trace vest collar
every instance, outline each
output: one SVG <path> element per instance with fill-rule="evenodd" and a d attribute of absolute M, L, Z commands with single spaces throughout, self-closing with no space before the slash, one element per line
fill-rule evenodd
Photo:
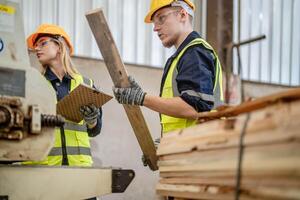
<path fill-rule="evenodd" d="M 200 38 L 200 35 L 195 31 L 194 31 L 190 33 L 186 38 L 180 45 L 178 49 L 176 51 L 172 56 L 172 58 L 173 58 L 177 57 L 180 52 L 192 41 L 197 38 Z"/>
<path fill-rule="evenodd" d="M 173 61 L 184 48 L 191 42 L 195 39 L 197 38 L 201 38 L 201 36 L 195 31 L 194 31 L 190 33 L 182 43 L 176 51 L 167 61 L 165 65 L 163 74 L 161 82 L 160 93 L 161 96 L 163 86 L 168 72 L 171 65 Z"/>
<path fill-rule="evenodd" d="M 50 68 L 51 67 L 47 67 L 47 68 L 44 75 L 47 80 L 51 82 L 52 81 L 59 79 Z M 70 80 L 73 78 L 68 74 L 64 74 L 66 75 L 63 77 L 63 81 L 65 79 Z"/>

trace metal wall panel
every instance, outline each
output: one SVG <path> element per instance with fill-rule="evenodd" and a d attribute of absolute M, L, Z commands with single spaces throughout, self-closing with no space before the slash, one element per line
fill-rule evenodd
<path fill-rule="evenodd" d="M 242 66 L 242 76 L 244 79 L 264 82 L 288 85 L 300 85 L 300 55 L 300 13 L 296 11 L 300 10 L 300 0 L 241 0 L 241 40 L 247 39 L 264 34 L 268 37 L 264 41 L 251 44 L 241 48 Z M 237 14 L 238 0 L 235 0 L 235 27 L 234 31 L 235 35 L 235 41 L 238 42 L 238 23 Z M 234 71 L 237 72 L 237 67 L 236 56 L 235 54 Z"/>
<path fill-rule="evenodd" d="M 169 49 L 163 48 L 157 34 L 153 32 L 153 25 L 144 23 L 144 18 L 150 4 L 150 0 L 56 0 L 19 0 L 22 6 L 24 18 L 25 34 L 28 35 L 34 31 L 39 24 L 44 23 L 54 23 L 62 26 L 70 34 L 75 50 L 75 55 L 97 58 L 102 58 L 92 35 L 84 15 L 86 11 L 95 8 L 102 7 L 106 16 L 116 43 L 121 55 L 125 62 L 159 67 L 163 67 L 166 60 L 175 50 L 174 48 Z M 262 34 L 266 34 L 267 39 L 263 41 L 245 46 L 241 48 L 242 64 L 242 78 L 250 80 L 291 85 L 300 85 L 300 11 L 300 0 L 241 0 L 241 41 Z M 200 6 L 196 12 L 201 12 L 199 18 L 201 23 L 200 30 L 205 39 L 205 32 L 206 0 L 200 0 L 195 4 Z M 238 0 L 235 0 L 234 13 L 235 20 L 234 25 L 235 41 L 238 41 L 238 23 L 237 16 Z M 237 63 L 235 54 L 234 61 L 234 71 L 237 72 Z"/>
<path fill-rule="evenodd" d="M 20 0 L 23 10 L 25 34 L 28 35 L 34 31 L 40 23 L 53 23 L 62 26 L 70 35 L 75 49 L 74 54 L 79 56 L 83 56 L 95 58 L 102 58 L 88 25 L 87 21 L 84 15 L 86 11 L 99 7 L 103 8 L 104 12 L 109 24 L 116 43 L 121 55 L 125 62 L 162 67 L 168 55 L 175 50 L 167 50 L 163 48 L 156 34 L 152 30 L 152 25 L 144 24 L 144 17 L 150 4 L 150 0 L 141 1 L 137 0 L 66 0 L 62 1 L 56 0 L 49 1 L 45 0 L 30 0 L 22 1 Z"/>
<path fill-rule="evenodd" d="M 144 18 L 148 10 L 150 4 L 150 0 L 64 0 L 19 0 L 23 10 L 25 33 L 27 36 L 31 33 L 42 23 L 53 23 L 62 26 L 71 37 L 75 50 L 74 55 L 96 58 L 101 58 L 101 55 L 89 28 L 87 21 L 84 15 L 86 11 L 99 7 L 103 8 L 104 12 L 109 24 L 116 43 L 121 55 L 125 62 L 152 66 L 157 67 L 163 67 L 166 60 L 175 50 L 174 48 L 168 49 L 163 47 L 156 33 L 153 32 L 153 24 L 144 24 Z M 198 9 L 203 11 L 204 7 Z M 198 0 L 202 2 L 206 0 Z M 202 27 L 204 27 L 203 22 Z"/>

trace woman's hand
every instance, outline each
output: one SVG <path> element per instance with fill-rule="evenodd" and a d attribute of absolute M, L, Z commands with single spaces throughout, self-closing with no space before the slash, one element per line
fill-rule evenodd
<path fill-rule="evenodd" d="M 93 104 L 89 105 L 85 105 L 80 108 L 80 112 L 83 118 L 87 124 L 88 128 L 90 128 L 90 129 L 96 126 L 97 122 L 97 119 L 100 113 L 99 109 Z"/>

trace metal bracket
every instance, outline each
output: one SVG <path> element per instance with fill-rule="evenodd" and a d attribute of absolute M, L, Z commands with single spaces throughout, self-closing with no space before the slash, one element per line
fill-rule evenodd
<path fill-rule="evenodd" d="M 132 170 L 112 169 L 112 193 L 120 193 L 124 192 L 135 176 L 135 172 Z"/>
<path fill-rule="evenodd" d="M 31 125 L 30 123 L 31 133 L 34 134 L 40 134 L 41 132 L 41 112 L 38 105 L 32 105 L 30 110 L 31 116 Z"/>

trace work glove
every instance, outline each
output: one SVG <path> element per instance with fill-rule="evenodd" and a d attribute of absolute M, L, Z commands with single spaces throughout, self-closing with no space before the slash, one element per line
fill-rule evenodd
<path fill-rule="evenodd" d="M 143 164 L 145 167 L 148 166 L 148 161 L 147 157 L 143 154 L 141 159 L 143 163 Z M 154 144 L 156 149 L 157 149 L 159 144 L 160 144 L 160 138 L 158 138 L 154 140 Z"/>
<path fill-rule="evenodd" d="M 80 107 L 80 112 L 82 117 L 89 127 L 93 126 L 97 123 L 97 119 L 100 114 L 100 113 L 99 109 L 94 105 L 92 104 L 90 105 L 85 105 Z"/>
<path fill-rule="evenodd" d="M 123 104 L 136 105 L 142 106 L 143 104 L 146 93 L 146 91 L 145 93 L 136 81 L 135 81 L 133 77 L 129 76 L 128 78 L 130 83 L 130 87 L 126 88 L 123 88 L 113 87 L 113 90 L 115 97 L 119 103 Z"/>

